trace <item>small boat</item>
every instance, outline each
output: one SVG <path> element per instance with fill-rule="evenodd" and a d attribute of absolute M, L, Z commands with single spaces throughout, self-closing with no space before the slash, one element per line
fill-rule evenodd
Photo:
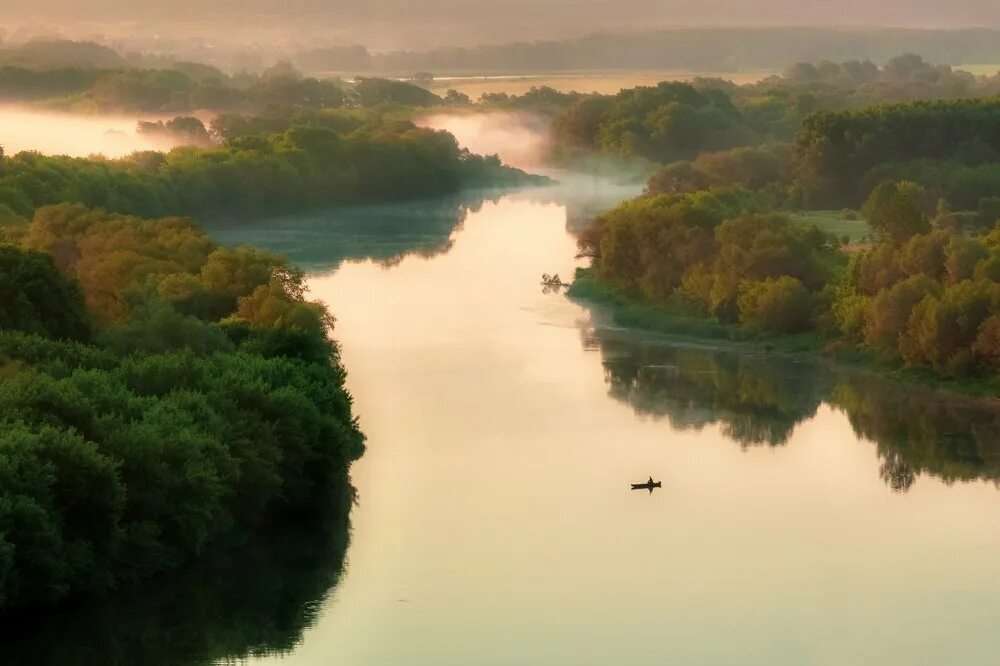
<path fill-rule="evenodd" d="M 652 493 L 653 489 L 662 487 L 662 482 L 658 481 L 654 482 L 651 477 L 647 482 L 643 483 L 636 484 L 636 483 L 631 484 L 632 490 L 641 490 L 645 489 Z"/>

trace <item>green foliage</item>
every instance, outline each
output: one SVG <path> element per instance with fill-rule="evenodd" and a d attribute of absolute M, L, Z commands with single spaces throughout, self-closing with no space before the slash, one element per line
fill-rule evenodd
<path fill-rule="evenodd" d="M 59 274 L 50 256 L 39 252 L 24 251 L 12 246 L 0 245 L 0 330 L 16 330 L 40 334 L 59 339 L 86 339 L 89 334 L 89 321 L 79 287 L 75 282 Z"/>
<path fill-rule="evenodd" d="M 797 279 L 786 275 L 778 278 L 744 282 L 740 287 L 739 304 L 740 319 L 745 324 L 756 330 L 773 334 L 782 334 L 799 332 L 808 328 L 812 317 L 813 297 L 807 288 Z"/>
<path fill-rule="evenodd" d="M 641 87 L 623 90 L 617 95 L 609 98 L 597 97 L 584 98 L 556 118 L 553 129 L 557 142 L 568 148 L 591 150 L 624 156 L 637 156 L 661 163 L 695 158 L 699 153 L 751 144 L 757 141 L 755 134 L 743 121 L 726 94 L 713 90 L 700 91 L 690 84 L 663 82 L 654 87 Z"/>
<path fill-rule="evenodd" d="M 877 235 L 897 244 L 903 243 L 913 235 L 929 231 L 930 225 L 923 212 L 926 196 L 924 189 L 916 183 L 904 181 L 883 183 L 874 189 L 861 210 Z"/>
<path fill-rule="evenodd" d="M 952 159 L 942 160 L 924 158 L 903 162 L 889 162 L 877 164 L 859 180 L 858 189 L 860 193 L 870 192 L 877 184 L 888 181 L 912 181 L 920 184 L 936 196 L 946 199 L 949 204 L 963 210 L 972 211 L 973 221 L 978 226 L 991 226 L 997 220 L 991 215 L 995 211 L 989 201 L 991 195 L 1000 190 L 1000 164 L 996 160 L 972 164 L 965 164 Z"/>
<path fill-rule="evenodd" d="M 389 79 L 360 77 L 353 86 L 353 91 L 362 106 L 371 107 L 387 104 L 422 107 L 437 106 L 443 102 L 440 98 L 424 88 L 408 83 Z"/>
<path fill-rule="evenodd" d="M 815 227 L 802 226 L 781 215 L 754 213 L 768 209 L 767 197 L 740 189 L 715 189 L 682 196 L 645 196 L 627 203 L 599 218 L 580 238 L 581 255 L 591 259 L 599 277 L 626 292 L 663 305 L 684 308 L 728 322 L 740 320 L 761 331 L 786 332 L 801 330 L 810 318 L 814 292 L 822 289 L 835 275 L 841 262 L 835 250 L 835 240 Z"/>
<path fill-rule="evenodd" d="M 778 191 L 789 184 L 791 173 L 791 164 L 789 148 L 786 144 L 774 144 L 758 147 L 743 147 L 721 152 L 702 153 L 693 162 L 675 162 L 662 167 L 650 177 L 646 190 L 652 194 L 682 194 L 720 186 L 738 186 L 753 190 L 765 189 Z"/>
<path fill-rule="evenodd" d="M 136 132 L 154 137 L 161 137 L 171 141 L 182 142 L 189 145 L 207 145 L 211 144 L 211 138 L 204 124 L 196 117 L 185 116 L 166 121 L 139 121 Z"/>
<path fill-rule="evenodd" d="M 724 324 L 740 324 L 755 335 L 782 336 L 799 333 L 815 336 L 806 347 L 847 346 L 890 363 L 898 363 L 935 377 L 990 382 L 997 377 L 1000 341 L 1000 227 L 984 236 L 964 236 L 943 221 L 951 215 L 946 206 L 939 206 L 933 229 L 923 212 L 924 190 L 914 183 L 886 183 L 875 190 L 864 210 L 878 238 L 874 244 L 848 254 L 837 240 L 816 228 L 799 224 L 780 214 L 737 212 L 741 207 L 751 211 L 756 196 L 759 212 L 769 209 L 766 197 L 743 190 L 703 190 L 683 196 L 642 196 L 600 217 L 580 238 L 581 256 L 592 259 L 593 273 L 571 294 L 612 303 L 617 312 L 639 313 L 630 320 L 637 325 L 704 335 L 697 327 L 676 320 L 677 313 L 709 317 Z M 711 332 L 710 337 L 734 337 Z"/>
<path fill-rule="evenodd" d="M 336 344 L 327 337 L 333 320 L 320 305 L 304 302 L 302 274 L 274 255 L 245 248 L 221 249 L 188 220 L 149 220 L 64 205 L 40 209 L 21 240 L 26 246 L 52 254 L 1 247 L 6 276 L 29 288 L 10 316 L 21 331 L 0 332 L 0 551 L 0 609 L 52 603 L 79 592 L 107 590 L 121 580 L 169 570 L 198 556 L 222 536 L 256 529 L 281 515 L 300 516 L 321 510 L 332 491 L 344 482 L 348 465 L 363 452 L 363 438 L 352 415 Z M 84 300 L 99 325 L 94 346 L 54 339 L 70 324 L 55 315 L 82 314 Z"/>
<path fill-rule="evenodd" d="M 850 205 L 866 196 L 864 185 L 871 186 L 869 173 L 878 168 L 880 179 L 914 177 L 926 187 L 942 188 L 948 193 L 968 198 L 959 188 L 975 187 L 966 175 L 961 175 L 965 182 L 948 185 L 942 176 L 947 172 L 928 173 L 926 165 L 920 173 L 899 173 L 899 167 L 889 167 L 892 171 L 886 173 L 885 163 L 893 165 L 938 163 L 955 163 L 973 168 L 986 163 L 995 163 L 1000 155 L 1000 102 L 991 98 L 950 101 L 925 101 L 906 104 L 876 106 L 859 110 L 819 112 L 806 119 L 795 138 L 794 151 L 798 184 L 806 203 L 813 205 Z M 989 182 L 996 188 L 995 165 L 988 170 Z M 981 198 L 987 191 L 980 186 L 976 188 Z"/>
<path fill-rule="evenodd" d="M 996 95 L 1000 90 L 997 79 L 978 79 L 969 73 L 931 64 L 912 54 L 889 59 L 881 69 L 869 61 L 800 63 L 784 74 L 741 86 L 719 79 L 697 78 L 689 84 L 663 82 L 655 88 L 639 87 L 612 95 L 588 95 L 562 105 L 553 127 L 557 153 L 566 158 L 589 152 L 640 157 L 659 163 L 695 161 L 701 154 L 795 140 L 796 186 L 791 192 L 796 201 L 809 206 L 858 206 L 874 185 L 884 180 L 913 179 L 930 186 L 930 181 L 893 172 L 910 161 L 928 157 L 936 163 L 947 159 L 978 168 L 999 159 L 987 107 L 996 101 L 928 102 L 912 105 L 866 107 L 917 100 L 949 100 Z M 754 188 L 779 183 L 784 187 L 792 169 L 785 155 L 771 156 L 765 150 L 729 153 L 719 165 L 672 165 L 651 184 L 651 191 L 679 193 L 712 185 L 738 184 Z M 913 125 L 914 138 L 892 135 L 902 126 L 897 119 Z M 965 188 L 986 174 L 960 176 Z M 868 172 L 877 170 L 882 174 L 873 183 Z M 962 193 L 956 186 L 947 192 L 949 197 Z M 976 106 L 987 110 L 977 115 Z M 947 179 L 947 171 L 936 174 Z"/>
<path fill-rule="evenodd" d="M 29 217 L 35 208 L 68 201 L 146 217 L 173 215 L 259 215 L 267 213 L 294 212 L 342 203 L 402 200 L 454 193 L 464 187 L 548 182 L 506 166 L 497 159 L 479 157 L 459 148 L 451 133 L 415 127 L 411 122 L 385 122 L 343 131 L 315 125 L 295 125 L 272 135 L 242 135 L 237 129 L 225 145 L 206 148 L 184 147 L 165 153 L 139 153 L 118 160 L 90 159 L 23 153 L 4 159 L 0 177 L 0 203 L 19 215 Z"/>

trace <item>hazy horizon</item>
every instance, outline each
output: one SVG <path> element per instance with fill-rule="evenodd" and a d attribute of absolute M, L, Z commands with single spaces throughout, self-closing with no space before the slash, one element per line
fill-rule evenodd
<path fill-rule="evenodd" d="M 768 26 L 945 28 L 1000 27 L 1000 5 L 979 0 L 956 0 L 947 6 L 930 0 L 893 0 L 876 4 L 854 0 L 837 4 L 770 0 L 735 7 L 725 0 L 576 0 L 510 0 L 505 3 L 471 3 L 458 0 L 430 0 L 416 5 L 409 0 L 290 0 L 280 3 L 269 0 L 218 0 L 210 5 L 192 0 L 178 0 L 174 3 L 137 6 L 133 0 L 97 0 L 83 4 L 73 0 L 6 0 L 0 8 L 0 22 L 8 36 L 49 34 L 70 37 L 159 35 L 175 39 L 212 37 L 227 41 L 250 40 L 322 41 L 363 44 L 376 49 L 428 48 L 446 45 L 492 44 L 517 40 L 559 39 L 592 33 L 684 27 L 759 27 Z"/>

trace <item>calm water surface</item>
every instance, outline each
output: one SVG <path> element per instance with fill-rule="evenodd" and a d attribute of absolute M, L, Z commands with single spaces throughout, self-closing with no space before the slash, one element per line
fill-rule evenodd
<path fill-rule="evenodd" d="M 215 562 L 98 606 L 70 610 L 37 629 L 12 663 L 172 665 L 246 660 L 255 665 L 449 666 L 530 664 L 993 665 L 1000 660 L 997 620 L 1000 615 L 1000 416 L 994 411 L 818 365 L 645 336 L 600 326 L 589 311 L 539 287 L 542 272 L 572 275 L 578 220 L 622 193 L 578 183 L 574 187 L 333 212 L 326 215 L 212 229 L 224 242 L 248 242 L 281 250 L 309 271 L 311 294 L 331 306 L 369 452 L 351 472 L 358 493 L 348 547 L 343 526 L 321 536 L 246 547 Z M 653 495 L 628 488 L 651 475 L 664 483 Z"/>
<path fill-rule="evenodd" d="M 358 498 L 344 574 L 292 651 L 253 661 L 286 665 L 651 664 L 997 664 L 1000 654 L 996 625 L 1000 612 L 1000 444 L 998 415 L 859 375 L 839 374 L 812 364 L 730 353 L 695 344 L 682 344 L 596 327 L 588 310 L 538 288 L 541 272 L 573 274 L 575 239 L 567 228 L 567 203 L 551 193 L 520 193 L 460 208 L 456 227 L 412 256 L 383 252 L 378 261 L 344 261 L 311 242 L 306 221 L 301 246 L 292 235 L 243 229 L 247 241 L 278 247 L 311 269 L 311 293 L 331 306 L 369 452 L 352 470 Z M 661 492 L 631 492 L 628 484 L 652 476 L 664 482 Z"/>

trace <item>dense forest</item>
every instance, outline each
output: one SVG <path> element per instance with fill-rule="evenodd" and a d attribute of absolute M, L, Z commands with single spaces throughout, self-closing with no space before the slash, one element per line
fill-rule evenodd
<path fill-rule="evenodd" d="M 1000 193 L 1000 97 L 986 100 L 954 100 L 878 106 L 858 110 L 816 113 L 808 118 L 795 138 L 794 157 L 798 183 L 805 203 L 815 205 L 859 204 L 878 182 L 903 178 L 920 182 L 957 207 L 968 209 L 978 207 L 981 197 Z"/>
<path fill-rule="evenodd" d="M 581 254 L 591 259 L 593 268 L 575 288 L 577 294 L 643 303 L 675 315 L 707 318 L 757 337 L 809 333 L 812 346 L 839 353 L 858 352 L 888 362 L 967 382 L 979 377 L 992 387 L 1000 372 L 1000 182 L 992 177 L 999 167 L 1000 136 L 996 132 L 997 99 L 883 105 L 842 112 L 819 112 L 809 117 L 794 139 L 793 148 L 769 146 L 702 153 L 690 161 L 670 163 L 652 176 L 645 195 L 599 217 L 580 239 Z M 869 229 L 866 242 L 858 244 L 797 221 L 789 213 L 793 205 L 859 206 Z"/>
<path fill-rule="evenodd" d="M 407 121 L 348 122 L 342 131 L 332 128 L 345 123 L 337 113 L 314 115 L 293 126 L 288 118 L 270 134 L 245 134 L 229 125 L 254 126 L 258 121 L 225 117 L 219 121 L 228 140 L 218 146 L 177 148 L 167 153 L 139 152 L 117 160 L 50 156 L 26 152 L 0 159 L 0 219 L 29 219 L 36 208 L 47 204 L 74 202 L 142 216 L 259 214 L 304 211 L 334 204 L 399 200 L 455 193 L 460 189 L 546 182 L 500 163 L 499 158 L 477 156 L 459 147 L 452 134 L 417 127 Z"/>
<path fill-rule="evenodd" d="M 198 556 L 224 535 L 245 533 L 312 513 L 346 484 L 347 466 L 363 452 L 363 437 L 355 424 L 336 345 L 328 336 L 333 320 L 321 305 L 303 300 L 303 274 L 275 255 L 245 247 L 221 248 L 191 222 L 178 218 L 150 220 L 63 203 L 38 209 L 29 225 L 17 233 L 18 242 L 0 250 L 0 293 L 4 293 L 0 339 L 2 425 L 0 438 L 0 609 L 53 603 L 76 593 L 104 591 L 122 581 L 172 569 Z"/>
<path fill-rule="evenodd" d="M 641 158 L 659 164 L 692 159 L 703 153 L 741 147 L 791 142 L 807 118 L 819 111 L 839 111 L 859 109 L 879 104 L 931 100 L 965 100 L 1000 95 L 1000 77 L 980 77 L 945 66 L 930 64 L 917 55 L 904 55 L 893 58 L 880 68 L 870 61 L 799 63 L 782 75 L 765 78 L 757 83 L 738 86 L 721 79 L 697 78 L 689 83 L 664 82 L 654 87 L 627 88 L 615 95 L 583 95 L 543 98 L 550 107 L 559 98 L 563 110 L 555 117 L 553 131 L 557 152 L 571 160 L 588 151 L 619 157 Z"/>
<path fill-rule="evenodd" d="M 45 609 L 42 622 L 39 613 L 23 612 L 8 615 L 2 637 L 3 653 L 9 663 L 39 666 L 134 666 L 198 666 L 288 654 L 303 640 L 303 632 L 316 623 L 318 609 L 343 572 L 349 533 L 348 513 L 354 496 L 347 484 L 319 516 L 308 516 L 290 526 L 276 526 L 263 538 L 232 538 L 214 547 L 196 562 L 150 580 L 121 583 L 113 594 L 85 598 L 64 607 Z"/>

